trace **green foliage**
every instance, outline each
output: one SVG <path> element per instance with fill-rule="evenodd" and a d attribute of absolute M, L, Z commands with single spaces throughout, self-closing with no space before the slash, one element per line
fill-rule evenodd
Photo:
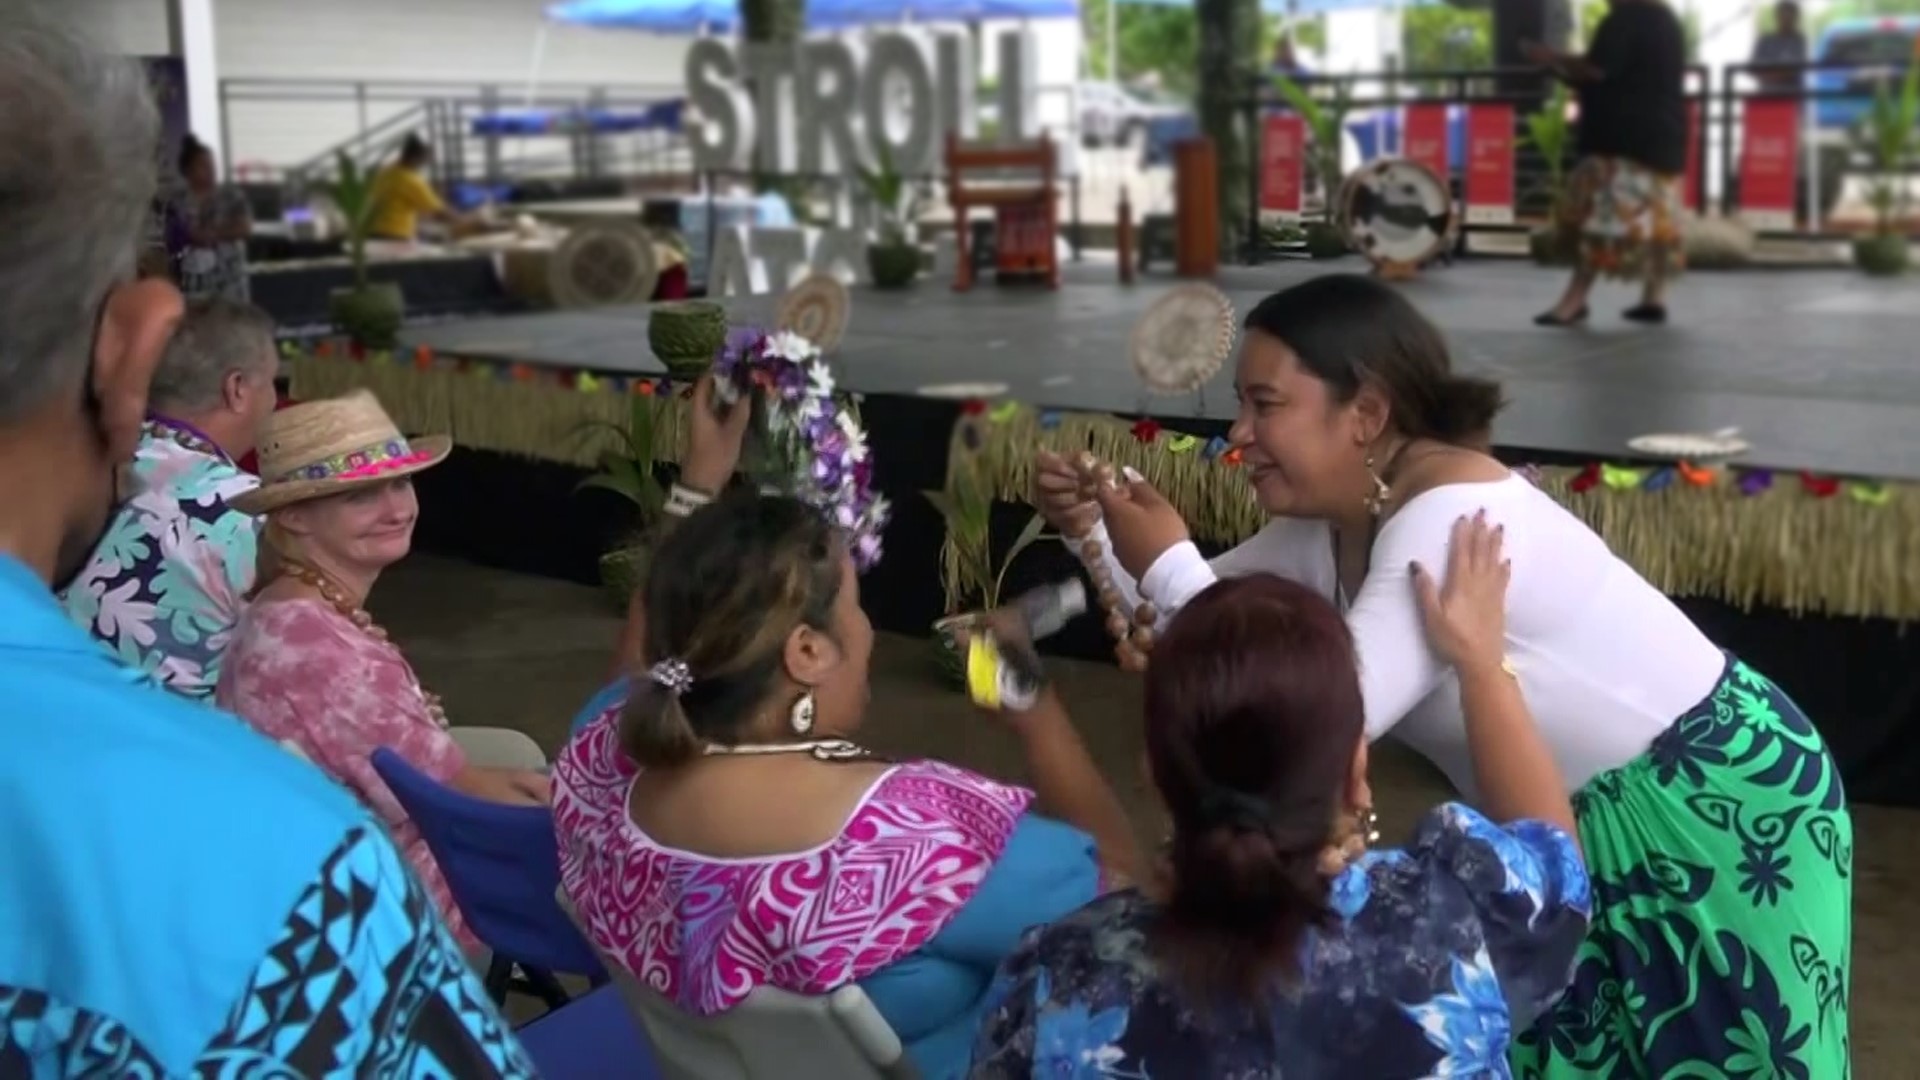
<path fill-rule="evenodd" d="M 1345 123 L 1351 108 L 1352 82 L 1344 79 L 1327 84 L 1316 84 L 1318 96 L 1284 75 L 1275 77 L 1277 89 L 1292 109 L 1302 116 L 1309 138 L 1307 152 L 1308 164 L 1315 174 L 1330 205 L 1345 180 L 1341 153 Z"/>
<path fill-rule="evenodd" d="M 1559 216 L 1560 206 L 1565 195 L 1566 168 L 1573 132 L 1568 116 L 1570 93 L 1564 85 L 1556 84 L 1552 94 L 1540 109 L 1529 114 L 1524 118 L 1525 131 L 1522 137 L 1523 144 L 1534 148 L 1541 154 L 1546 168 L 1545 189 L 1552 203 L 1555 221 Z"/>
<path fill-rule="evenodd" d="M 1117 12 L 1116 45 L 1118 73 L 1107 71 L 1108 8 L 1115 0 L 1084 0 L 1081 9 L 1089 77 L 1102 81 L 1122 81 L 1155 72 L 1170 93 L 1189 98 L 1196 87 L 1198 28 L 1196 13 L 1192 6 L 1167 6 L 1121 3 Z"/>
<path fill-rule="evenodd" d="M 880 215 L 880 233 L 882 244 L 896 246 L 908 244 L 909 227 L 918 213 L 918 197 L 911 183 L 895 169 L 890 155 L 883 144 L 877 147 L 877 160 L 874 168 L 860 167 L 860 177 L 864 188 Z"/>
<path fill-rule="evenodd" d="M 336 154 L 336 173 L 333 179 L 322 183 L 321 189 L 335 205 L 345 219 L 349 255 L 357 289 L 367 286 L 366 241 L 374 210 L 373 188 L 375 173 L 363 168 L 343 149 Z"/>
<path fill-rule="evenodd" d="M 946 489 L 922 493 L 943 517 L 947 527 L 947 539 L 942 550 L 942 576 L 949 612 L 958 611 L 962 604 L 976 602 L 981 609 L 997 608 L 1007 571 L 1020 553 L 1043 537 L 1044 519 L 1036 512 L 998 560 L 994 558 L 991 541 L 992 492 L 971 464 L 960 464 L 951 471 Z"/>
<path fill-rule="evenodd" d="M 654 398 L 635 394 L 632 398 L 629 425 L 625 430 L 614 424 L 599 420 L 584 426 L 581 431 L 603 430 L 613 432 L 619 439 L 622 446 L 604 451 L 600 459 L 600 471 L 586 478 L 576 487 L 576 491 L 594 488 L 614 492 L 629 500 L 639 511 L 640 523 L 643 527 L 655 521 L 664 509 L 666 497 L 664 489 L 654 474 L 655 446 Z"/>
<path fill-rule="evenodd" d="M 1493 66 L 1491 11 L 1458 8 L 1448 5 L 1427 5 L 1404 9 L 1401 14 L 1404 69 L 1410 72 L 1485 69 Z"/>
<path fill-rule="evenodd" d="M 1838 21 L 1854 19 L 1920 14 L 1920 0 L 1843 0 L 1804 15 L 1805 31 L 1810 43 L 1827 27 Z M 1760 26 L 1764 29 L 1770 28 L 1772 23 L 1771 8 L 1763 14 Z"/>
<path fill-rule="evenodd" d="M 1875 234 L 1885 236 L 1897 231 L 1911 201 L 1906 166 L 1920 146 L 1920 63 L 1907 66 L 1904 77 L 1896 88 L 1884 76 L 1878 83 L 1872 107 L 1852 134 L 1856 146 L 1869 160 L 1868 200 L 1875 212 Z"/>

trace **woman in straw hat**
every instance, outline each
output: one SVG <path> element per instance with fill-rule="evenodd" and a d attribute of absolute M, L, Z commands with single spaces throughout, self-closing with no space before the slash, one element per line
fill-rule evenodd
<path fill-rule="evenodd" d="M 371 766 L 371 753 L 388 747 L 433 779 L 471 795 L 504 803 L 544 804 L 549 794 L 543 759 L 534 743 L 519 733 L 488 729 L 449 729 L 437 696 L 425 691 L 404 656 L 365 612 L 365 600 L 382 571 L 407 555 L 419 508 L 410 477 L 442 461 L 451 448 L 447 436 L 403 437 L 370 392 L 298 405 L 275 413 L 260 450 L 262 485 L 231 502 L 238 510 L 266 516 L 261 586 L 237 627 L 217 690 L 217 701 L 270 737 L 295 748 L 355 792 L 382 817 L 463 943 L 474 943 L 423 838 Z"/>

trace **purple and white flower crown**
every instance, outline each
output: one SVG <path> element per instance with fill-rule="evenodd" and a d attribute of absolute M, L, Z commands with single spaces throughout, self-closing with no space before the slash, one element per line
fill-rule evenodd
<path fill-rule="evenodd" d="M 864 572 L 881 560 L 881 535 L 891 511 L 886 499 L 873 491 L 871 455 L 863 428 L 853 410 L 836 401 L 831 373 L 816 346 L 797 334 L 736 327 L 730 333 L 712 369 L 719 398 L 730 404 L 760 391 L 764 405 L 764 435 L 770 460 L 763 463 L 765 473 L 753 478 L 816 507 L 848 535 L 850 551 L 857 568 Z"/>

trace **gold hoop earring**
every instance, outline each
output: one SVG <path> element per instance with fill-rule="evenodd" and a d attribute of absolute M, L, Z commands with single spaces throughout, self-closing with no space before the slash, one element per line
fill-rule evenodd
<path fill-rule="evenodd" d="M 794 704 L 790 710 L 789 723 L 794 734 L 804 737 L 814 729 L 816 718 L 816 704 L 814 692 L 810 687 Z"/>
<path fill-rule="evenodd" d="M 1364 465 L 1374 489 L 1363 500 L 1363 505 L 1371 516 L 1378 517 L 1383 513 L 1391 493 L 1389 486 L 1375 469 L 1375 457 L 1370 453 L 1365 457 Z"/>

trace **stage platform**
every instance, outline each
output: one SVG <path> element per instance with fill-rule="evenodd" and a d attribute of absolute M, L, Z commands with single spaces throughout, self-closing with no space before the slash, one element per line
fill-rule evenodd
<path fill-rule="evenodd" d="M 1628 294 L 1606 291 L 1592 330 L 1534 329 L 1529 318 L 1552 301 L 1562 277 L 1515 262 L 1469 261 L 1408 283 L 1407 292 L 1450 336 L 1460 368 L 1500 378 L 1512 402 L 1494 431 L 1504 460 L 1547 465 L 1540 481 L 1665 589 L 1721 644 L 1774 676 L 1822 723 L 1853 795 L 1862 801 L 1920 805 L 1920 640 L 1906 629 L 1920 614 L 1920 526 L 1920 464 L 1920 293 L 1847 273 L 1757 272 L 1690 276 L 1674 290 L 1672 326 L 1645 329 L 1617 321 Z M 978 441 L 994 475 L 996 544 L 1011 541 L 1032 514 L 1018 504 L 1019 466 L 1036 443 L 1095 445 L 1116 460 L 1138 462 L 1182 507 L 1203 543 L 1218 547 L 1250 532 L 1259 517 L 1228 458 L 1201 458 L 1232 416 L 1230 371 L 1194 397 L 1144 399 L 1125 355 L 1134 318 L 1174 283 L 1163 278 L 1122 289 L 1107 266 L 1081 265 L 1058 293 L 985 287 L 957 296 L 938 280 L 890 295 L 856 289 L 848 337 L 831 355 L 840 387 L 861 393 L 880 489 L 896 504 L 884 561 L 862 580 L 863 604 L 880 628 L 920 632 L 948 609 L 937 566 L 946 525 L 921 493 L 944 486 L 952 448 Z M 420 548 L 505 568 L 593 582 L 599 557 L 632 534 L 632 509 L 607 492 L 575 490 L 598 451 L 577 436 L 586 420 L 622 422 L 641 395 L 661 409 L 662 371 L 646 346 L 646 307 L 475 319 L 412 329 L 393 358 L 298 355 L 290 361 L 296 397 L 372 387 L 409 430 L 450 432 L 459 448 L 443 467 L 421 475 Z M 1628 458 L 1627 441 L 1640 433 L 1738 428 L 1753 445 L 1742 470 L 1699 483 Z M 1243 312 L 1265 294 L 1316 273 L 1364 268 L 1358 260 L 1223 270 L 1219 281 Z M 1031 547 L 1007 573 L 1007 592 L 1075 572 L 1076 564 L 1059 544 Z M 1090 619 L 1049 643 L 1075 655 L 1104 656 L 1111 645 Z M 728 301 L 735 322 L 765 325 L 774 298 Z M 1134 420 L 1146 414 L 1162 426 L 1141 442 Z"/>
<path fill-rule="evenodd" d="M 1429 272 L 1405 286 L 1406 293 L 1448 334 L 1460 369 L 1502 380 L 1512 402 L 1495 427 L 1497 446 L 1575 456 L 1623 457 L 1628 439 L 1645 433 L 1738 428 L 1754 448 L 1742 463 L 1854 476 L 1920 481 L 1920 296 L 1909 282 L 1872 280 L 1853 273 L 1790 271 L 1694 274 L 1674 287 L 1671 325 L 1642 328 L 1616 318 L 1631 294 L 1602 288 L 1591 328 L 1553 331 L 1530 326 L 1531 316 L 1551 305 L 1564 278 L 1520 262 L 1487 260 Z M 1231 371 L 1226 369 L 1197 397 L 1144 399 L 1127 361 L 1126 340 L 1135 317 L 1174 283 L 1160 278 L 1123 288 L 1110 267 L 1070 267 L 1060 292 L 985 287 L 957 296 L 935 280 L 903 293 L 856 292 L 848 334 L 832 357 L 841 386 L 872 395 L 917 395 L 923 388 L 960 382 L 1004 384 L 1007 398 L 1049 408 L 1229 420 L 1232 414 Z M 646 307 L 455 322 L 419 329 L 404 340 L 444 353 L 590 371 L 660 373 L 645 345 Z M 1223 270 L 1218 283 L 1243 313 L 1266 294 L 1316 274 L 1364 266 L 1356 259 L 1333 263 L 1295 262 Z M 771 297 L 728 301 L 735 322 L 763 324 L 771 318 Z"/>

